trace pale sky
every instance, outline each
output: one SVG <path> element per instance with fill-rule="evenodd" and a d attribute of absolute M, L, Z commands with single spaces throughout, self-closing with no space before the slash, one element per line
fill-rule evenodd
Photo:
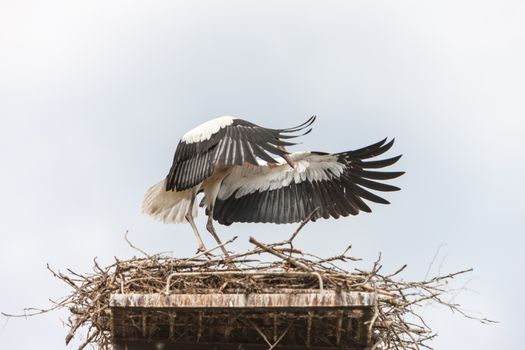
<path fill-rule="evenodd" d="M 339 220 L 321 220 L 307 227 L 296 242 L 302 249 L 330 257 L 352 242 L 354 254 L 371 263 L 381 251 L 385 271 L 393 271 L 406 263 L 405 279 L 423 279 L 437 249 L 442 246 L 431 272 L 448 272 L 474 267 L 473 274 L 456 282 L 467 289 L 454 299 L 476 314 L 498 320 L 502 323 L 486 327 L 441 308 L 427 307 L 421 312 L 439 336 L 432 344 L 435 349 L 521 349 L 524 253 L 523 224 L 525 185 L 525 64 L 525 2 L 519 1 L 141 1 L 54 1 L 0 0 L 0 278 L 0 311 L 15 313 L 27 306 L 45 306 L 69 291 L 44 269 L 48 261 L 54 268 L 88 271 L 95 256 L 103 263 L 135 254 L 122 239 L 126 229 L 135 243 L 149 252 L 172 251 L 177 257 L 191 254 L 197 245 L 189 225 L 162 225 L 139 212 L 145 189 L 166 176 L 178 140 L 184 132 L 209 119 L 228 113 L 268 127 L 289 127 L 300 123 L 313 114 L 319 116 L 312 133 L 293 149 L 334 152 L 359 148 L 388 136 L 397 138 L 390 155 L 405 154 L 395 169 L 408 172 L 395 182 L 403 191 L 387 194 L 391 206 L 372 205 L 373 213 Z M 0 349 L 64 349 L 66 330 L 60 321 L 68 315 L 64 311 L 26 320 L 0 318 Z M 288 236 L 296 226 L 240 224 L 216 227 L 223 240 L 239 234 L 235 249 L 247 248 L 250 234 L 264 241 L 276 241 Z M 204 230 L 203 212 L 197 223 Z"/>

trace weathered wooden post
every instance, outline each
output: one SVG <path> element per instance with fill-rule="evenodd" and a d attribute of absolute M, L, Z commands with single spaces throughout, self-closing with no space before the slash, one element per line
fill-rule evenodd
<path fill-rule="evenodd" d="M 267 288 L 263 282 L 260 290 L 249 292 L 240 288 L 238 293 L 224 293 L 219 289 L 207 289 L 206 293 L 191 293 L 170 287 L 174 281 L 181 285 L 195 277 L 196 273 L 177 273 L 169 275 L 164 292 L 152 294 L 113 294 L 110 299 L 112 339 L 117 350 L 136 350 L 215 349 L 219 350 L 242 349 L 350 349 L 354 350 L 367 348 L 369 339 L 368 331 L 376 296 L 374 293 L 325 289 L 322 276 L 316 272 L 287 272 L 212 271 L 198 273 L 201 279 L 204 275 L 227 282 L 230 277 L 267 280 Z M 292 289 L 278 286 L 283 280 L 302 281 L 309 286 L 314 280 L 318 284 L 316 288 Z"/>

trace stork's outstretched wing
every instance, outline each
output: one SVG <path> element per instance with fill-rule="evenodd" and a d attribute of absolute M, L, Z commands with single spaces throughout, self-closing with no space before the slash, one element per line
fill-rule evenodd
<path fill-rule="evenodd" d="M 178 144 L 171 169 L 167 177 L 166 186 L 167 191 L 173 190 L 180 191 L 193 187 L 212 175 L 215 166 L 225 166 L 242 165 L 247 163 L 257 165 L 257 158 L 272 163 L 279 162 L 267 153 L 282 157 L 288 154 L 282 147 L 296 144 L 285 140 L 308 134 L 311 128 L 302 134 L 296 133 L 307 128 L 315 121 L 315 115 L 304 123 L 298 126 L 286 129 L 268 129 L 244 120 L 225 117 L 215 119 L 201 125 L 185 134 Z"/>
<path fill-rule="evenodd" d="M 291 168 L 287 164 L 259 166 L 239 166 L 223 181 L 214 207 L 213 218 L 223 224 L 229 225 L 234 222 L 257 222 L 290 223 L 299 222 L 306 218 L 314 209 L 319 208 L 313 219 L 356 215 L 361 211 L 370 212 L 371 210 L 363 200 L 389 205 L 388 201 L 369 191 L 397 191 L 397 187 L 373 180 L 389 180 L 400 176 L 405 172 L 383 172 L 367 170 L 386 167 L 397 162 L 401 156 L 373 161 L 366 160 L 382 154 L 393 146 L 394 139 L 386 144 L 386 139 L 380 142 L 358 150 L 334 154 L 312 152 L 294 153 L 289 156 L 296 164 L 295 168 Z"/>

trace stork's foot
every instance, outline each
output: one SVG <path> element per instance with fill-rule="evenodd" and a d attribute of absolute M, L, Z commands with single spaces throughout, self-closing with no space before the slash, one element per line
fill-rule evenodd
<path fill-rule="evenodd" d="M 206 252 L 207 250 L 207 248 L 203 245 L 205 244 L 200 244 L 197 249 L 196 254 Z"/>
<path fill-rule="evenodd" d="M 208 250 L 205 246 L 204 244 L 200 244 L 197 249 L 196 253 L 194 254 L 196 255 L 204 253 L 204 254 L 206 257 L 211 258 L 215 257 L 215 255 L 209 251 Z"/>

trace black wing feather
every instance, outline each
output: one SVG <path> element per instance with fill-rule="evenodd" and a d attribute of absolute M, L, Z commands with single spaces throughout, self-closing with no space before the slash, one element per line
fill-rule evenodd
<path fill-rule="evenodd" d="M 192 143 L 181 140 L 176 149 L 171 168 L 167 176 L 166 191 L 182 191 L 195 186 L 211 175 L 217 166 L 226 166 L 241 165 L 248 163 L 258 166 L 257 157 L 273 164 L 279 162 L 270 155 L 282 157 L 286 156 L 288 152 L 280 148 L 297 144 L 285 140 L 295 138 L 303 135 L 297 133 L 311 126 L 315 119 L 315 115 L 303 123 L 295 127 L 284 129 L 269 129 L 241 119 L 234 119 L 231 124 L 220 129 L 206 140 Z M 311 132 L 310 127 L 304 134 Z"/>
<path fill-rule="evenodd" d="M 332 155 L 319 152 L 310 152 L 317 155 L 333 157 L 335 155 L 338 162 L 344 166 L 344 171 L 339 175 L 326 172 L 330 176 L 328 180 L 305 180 L 298 183 L 293 181 L 288 185 L 273 190 L 259 191 L 235 198 L 236 192 L 226 198 L 216 200 L 213 216 L 219 223 L 228 225 L 234 222 L 259 222 L 290 223 L 303 221 L 313 210 L 319 208 L 312 219 L 347 216 L 356 215 L 361 211 L 372 212 L 366 201 L 383 204 L 390 204 L 387 200 L 369 191 L 370 190 L 385 192 L 400 190 L 398 187 L 372 180 L 389 180 L 401 176 L 405 172 L 385 172 L 365 170 L 387 167 L 397 162 L 401 156 L 375 161 L 362 161 L 384 153 L 392 147 L 393 141 L 386 143 L 386 139 L 372 145 L 353 151 L 339 153 Z"/>

